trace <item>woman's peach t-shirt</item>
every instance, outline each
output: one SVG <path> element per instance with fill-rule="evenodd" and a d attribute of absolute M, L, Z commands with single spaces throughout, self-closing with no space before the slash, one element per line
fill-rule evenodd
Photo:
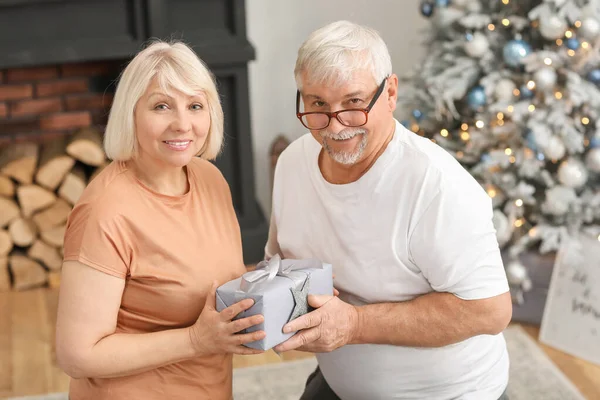
<path fill-rule="evenodd" d="M 244 274 L 240 229 L 233 207 L 230 190 L 220 171 L 208 161 L 195 157 L 187 168 L 190 190 L 182 196 L 166 196 L 153 191 L 139 182 L 124 162 L 112 162 L 91 182 L 70 214 L 65 235 L 64 260 L 74 260 L 106 273 L 126 280 L 115 332 L 137 334 L 190 326 L 198 319 L 213 280 L 223 283 Z M 171 399 L 231 399 L 232 371 L 232 355 L 215 355 L 176 363 L 132 376 L 104 379 L 75 379 L 71 381 L 70 400 Z"/>

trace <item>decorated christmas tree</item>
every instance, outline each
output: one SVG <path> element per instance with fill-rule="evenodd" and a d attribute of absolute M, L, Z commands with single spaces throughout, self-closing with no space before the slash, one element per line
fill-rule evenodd
<path fill-rule="evenodd" d="M 424 37 L 426 54 L 409 76 L 401 80 L 398 116 L 409 129 L 434 141 L 451 153 L 481 184 L 492 199 L 497 237 L 506 257 L 507 276 L 515 294 L 529 290 L 531 282 L 519 256 L 526 251 L 545 253 L 558 251 L 562 243 L 583 233 L 600 237 L 600 0 L 425 0 L 421 5 L 421 13 L 432 21 Z"/>

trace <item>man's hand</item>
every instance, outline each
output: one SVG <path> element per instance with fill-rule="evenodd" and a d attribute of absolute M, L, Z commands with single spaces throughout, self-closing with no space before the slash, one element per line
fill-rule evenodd
<path fill-rule="evenodd" d="M 359 321 L 357 308 L 341 300 L 336 296 L 324 296 L 308 295 L 308 304 L 317 309 L 290 322 L 284 326 L 284 332 L 300 331 L 285 342 L 275 347 L 275 351 L 282 352 L 296 349 L 301 351 L 314 352 L 330 352 L 352 341 L 358 329 Z"/>

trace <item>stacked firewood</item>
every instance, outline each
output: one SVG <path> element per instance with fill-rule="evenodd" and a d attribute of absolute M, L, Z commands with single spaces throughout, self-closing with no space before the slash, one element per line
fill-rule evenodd
<path fill-rule="evenodd" d="M 67 217 L 87 185 L 107 163 L 102 146 L 100 132 L 92 128 L 86 128 L 70 136 L 52 140 L 39 144 L 31 142 L 16 143 L 0 149 L 0 291 L 15 290 L 23 290 L 48 285 L 54 287 L 59 284 L 63 253 L 63 241 Z"/>

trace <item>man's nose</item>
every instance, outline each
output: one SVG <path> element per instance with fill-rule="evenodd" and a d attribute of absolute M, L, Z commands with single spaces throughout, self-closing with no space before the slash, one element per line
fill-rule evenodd
<path fill-rule="evenodd" d="M 335 117 L 330 118 L 330 123 L 327 129 L 331 132 L 334 133 L 338 133 L 344 129 L 347 128 L 345 125 L 341 124 L 339 120 Z"/>

